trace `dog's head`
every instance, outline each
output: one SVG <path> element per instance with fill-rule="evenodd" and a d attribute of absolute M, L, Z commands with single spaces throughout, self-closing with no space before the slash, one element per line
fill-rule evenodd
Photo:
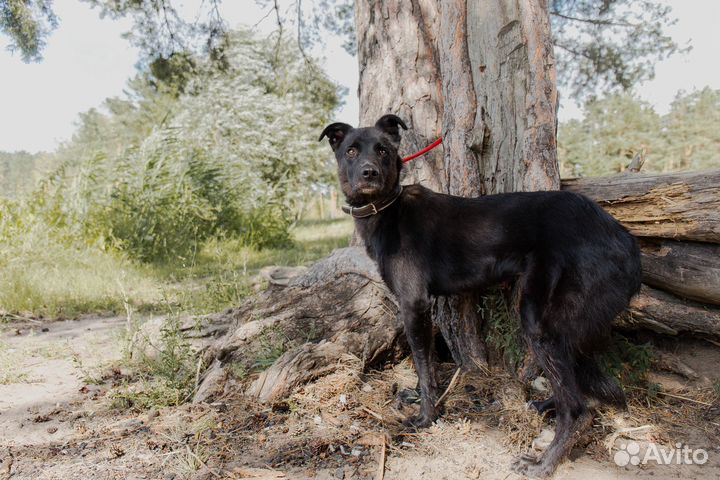
<path fill-rule="evenodd" d="M 357 206 L 386 198 L 394 192 L 399 182 L 400 171 L 402 167 L 402 158 L 397 154 L 400 141 L 400 127 L 407 130 L 405 123 L 396 115 L 385 115 L 379 119 L 373 127 L 356 128 L 344 123 L 334 123 L 327 126 L 321 134 L 319 140 L 327 137 L 338 162 L 338 174 L 342 191 L 350 205 Z"/>

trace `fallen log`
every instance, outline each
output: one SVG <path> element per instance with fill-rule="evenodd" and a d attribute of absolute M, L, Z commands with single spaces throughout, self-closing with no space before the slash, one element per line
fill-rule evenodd
<path fill-rule="evenodd" d="M 720 305 L 720 245 L 716 244 L 693 242 L 680 242 L 671 240 L 640 238 L 642 257 L 643 282 L 648 285 L 693 300 L 716 305 Z"/>
<path fill-rule="evenodd" d="M 720 338 L 720 309 L 680 298 L 665 292 L 643 285 L 639 294 L 633 298 L 627 311 L 620 315 L 616 322 L 619 327 L 632 329 L 643 328 L 667 335 L 677 335 L 683 333 L 697 334 L 713 338 Z"/>
<path fill-rule="evenodd" d="M 581 193 L 596 201 L 607 211 L 626 226 L 635 235 L 641 237 L 655 237 L 706 242 L 720 243 L 720 170 L 666 174 L 648 174 L 632 173 L 603 177 L 568 179 L 562 181 L 561 189 Z"/>

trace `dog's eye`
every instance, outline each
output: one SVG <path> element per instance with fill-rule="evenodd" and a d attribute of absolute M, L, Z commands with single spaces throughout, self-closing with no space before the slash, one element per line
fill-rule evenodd
<path fill-rule="evenodd" d="M 351 157 L 355 157 L 356 156 L 358 152 L 357 148 L 353 147 L 351 147 L 346 151 L 347 156 Z"/>
<path fill-rule="evenodd" d="M 383 147 L 379 147 L 378 149 L 378 153 L 383 156 L 387 154 L 387 150 Z"/>

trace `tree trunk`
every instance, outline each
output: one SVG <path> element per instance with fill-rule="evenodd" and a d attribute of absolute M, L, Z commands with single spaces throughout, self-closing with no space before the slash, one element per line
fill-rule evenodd
<path fill-rule="evenodd" d="M 272 286 L 262 293 L 252 297 L 241 307 L 221 315 L 215 323 L 231 324 L 227 335 L 204 352 L 205 363 L 209 366 L 193 401 L 207 401 L 222 394 L 232 383 L 227 381 L 229 372 L 235 371 L 251 380 L 245 393 L 262 401 L 272 401 L 285 397 L 297 386 L 329 373 L 348 363 L 363 369 L 391 360 L 399 360 L 408 350 L 397 315 L 397 308 L 394 298 L 382 281 L 373 263 L 360 247 L 352 247 L 337 250 L 308 269 L 293 269 L 294 278 L 284 273 L 279 281 L 271 281 Z"/>
<path fill-rule="evenodd" d="M 541 0 L 494 0 L 482 3 L 464 0 L 382 0 L 373 2 L 356 1 L 359 72 L 360 125 L 371 125 L 384 113 L 396 113 L 412 127 L 403 136 L 403 145 L 407 154 L 418 150 L 443 135 L 444 147 L 414 161 L 408 167 L 402 183 L 420 183 L 435 191 L 470 197 L 493 193 L 559 188 L 555 138 L 557 94 L 555 84 L 555 70 L 546 4 Z M 434 322 L 442 332 L 456 362 L 469 370 L 488 361 L 480 333 L 482 327 L 476 295 L 438 299 L 434 309 Z"/>
<path fill-rule="evenodd" d="M 596 178 L 567 179 L 562 182 L 562 189 L 585 194 L 600 204 L 603 208 L 620 221 L 634 234 L 641 237 L 658 237 L 674 239 L 720 243 L 720 170 L 668 174 L 627 174 Z"/>

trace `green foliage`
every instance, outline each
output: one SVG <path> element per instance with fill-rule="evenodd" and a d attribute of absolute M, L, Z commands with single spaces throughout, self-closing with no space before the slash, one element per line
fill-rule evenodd
<path fill-rule="evenodd" d="M 131 84 L 133 90 L 127 99 L 112 99 L 107 102 L 107 114 L 92 109 L 81 117 L 81 126 L 71 142 L 58 151 L 59 166 L 43 185 L 34 208 L 41 210 L 46 222 L 63 225 L 90 244 L 100 244 L 146 262 L 191 261 L 206 240 L 228 236 L 262 248 L 287 245 L 296 204 L 309 189 L 332 178 L 328 155 L 315 140 L 318 130 L 327 122 L 337 102 L 336 88 L 312 65 L 305 62 L 291 43 L 258 40 L 245 31 L 227 37 L 226 65 L 220 70 L 211 61 L 175 55 L 163 68 L 168 71 L 141 74 Z M 181 74 L 184 65 L 190 70 L 189 77 Z"/>
<path fill-rule="evenodd" d="M 486 340 L 488 345 L 492 347 L 501 354 L 513 371 L 517 369 L 523 360 L 525 350 L 522 338 L 519 316 L 513 308 L 506 289 L 497 287 L 482 297 L 482 304 L 480 311 L 483 321 L 487 328 Z"/>
<path fill-rule="evenodd" d="M 124 260 L 120 257 L 71 239 L 63 229 L 50 226 L 31 210 L 18 203 L 0 199 L 0 313 L 9 312 L 42 316 L 71 318 L 81 313 L 115 311 L 122 308 L 123 290 L 127 289 L 137 303 L 147 302 L 151 300 L 153 281 L 145 269 Z"/>
<path fill-rule="evenodd" d="M 241 362 L 231 362 L 227 368 L 231 375 L 237 380 L 242 381 L 246 379 L 249 372 L 246 366 Z"/>
<path fill-rule="evenodd" d="M 586 102 L 583 120 L 572 120 L 561 125 L 558 135 L 558 156 L 563 173 L 576 176 L 595 176 L 622 171 L 636 153 L 646 150 L 652 155 L 651 146 L 656 145 L 660 131 L 660 118 L 649 104 L 627 94 L 614 94 L 600 99 L 594 99 Z M 648 163 L 643 169 L 652 166 Z"/>
<path fill-rule="evenodd" d="M 233 360 L 230 367 L 230 371 L 233 376 L 238 379 L 243 379 L 252 374 L 262 372 L 274 364 L 276 360 L 282 356 L 289 349 L 295 346 L 282 329 L 277 326 L 271 326 L 263 329 L 257 341 L 247 347 L 242 353 L 242 358 Z"/>
<path fill-rule="evenodd" d="M 639 345 L 630 341 L 628 338 L 614 331 L 609 346 L 605 351 L 601 358 L 601 364 L 607 371 L 618 379 L 623 386 L 645 386 L 647 375 L 652 363 L 652 350 L 650 344 L 645 344 Z"/>
<path fill-rule="evenodd" d="M 665 140 L 665 169 L 669 170 L 682 169 L 691 169 L 716 168 L 720 167 L 720 90 L 715 90 L 708 87 L 701 90 L 689 93 L 679 92 L 672 104 L 670 112 L 663 118 L 662 132 Z"/>
<path fill-rule="evenodd" d="M 259 344 L 254 361 L 249 368 L 254 371 L 261 371 L 266 369 L 272 365 L 287 349 L 285 334 L 279 328 L 267 328 L 259 335 Z"/>
<path fill-rule="evenodd" d="M 584 118 L 580 120 L 571 120 L 560 125 L 558 135 L 558 155 L 562 176 L 591 176 L 606 175 L 623 171 L 635 154 L 641 153 L 647 157 L 642 170 L 649 172 L 664 172 L 680 170 L 695 170 L 720 167 L 720 91 L 707 88 L 687 94 L 680 92 L 671 106 L 670 112 L 662 116 L 657 114 L 650 105 L 631 94 L 615 94 L 602 98 L 589 100 L 585 106 Z"/>
<path fill-rule="evenodd" d="M 150 408 L 179 405 L 187 401 L 193 393 L 198 368 L 196 355 L 181 329 L 181 322 L 177 315 L 169 314 L 161 327 L 159 341 L 155 344 L 142 344 L 142 348 L 137 348 L 136 341 L 139 327 L 131 322 L 130 329 L 127 333 L 127 346 L 125 363 L 134 370 L 139 377 L 139 383 L 125 386 L 112 393 L 113 405 L 117 408 L 132 408 L 138 410 L 145 410 Z"/>
<path fill-rule="evenodd" d="M 292 229 L 292 242 L 288 247 L 259 249 L 244 244 L 240 239 L 211 239 L 199 250 L 192 263 L 175 262 L 163 264 L 142 265 L 112 251 L 90 246 L 66 236 L 64 229 L 53 229 L 35 218 L 14 215 L 17 211 L 10 202 L 0 202 L 0 319 L 9 314 L 10 319 L 16 314 L 57 318 L 72 318 L 84 313 L 109 312 L 123 312 L 126 305 L 136 311 L 149 312 L 166 312 L 168 305 L 189 314 L 205 314 L 236 306 L 251 292 L 259 269 L 267 265 L 304 265 L 326 255 L 335 248 L 348 246 L 353 224 L 348 218 L 332 221 L 301 223 Z"/>
<path fill-rule="evenodd" d="M 45 44 L 45 40 L 49 33 L 57 27 L 58 20 L 52 10 L 52 0 L 0 0 L 0 32 L 4 33 L 11 39 L 8 48 L 11 52 L 19 50 L 24 62 L 39 61 L 42 57 L 41 52 Z"/>
<path fill-rule="evenodd" d="M 269 265 L 288 266 L 305 265 L 323 257 L 334 249 L 348 246 L 353 227 L 353 222 L 345 217 L 340 220 L 316 222 L 303 222 L 292 229 L 292 244 L 278 248 L 265 248 L 260 250 L 243 244 L 239 239 L 214 239 L 207 242 L 194 258 L 194 263 L 181 269 L 176 265 L 164 265 L 158 268 L 160 274 L 169 280 L 180 284 L 168 288 L 167 293 L 183 310 L 195 313 L 205 313 L 219 311 L 229 307 L 238 305 L 243 298 L 253 290 L 253 276 L 263 267 Z"/>
<path fill-rule="evenodd" d="M 149 75 L 148 81 L 151 86 L 157 89 L 169 89 L 179 94 L 184 93 L 187 86 L 191 81 L 197 72 L 197 62 L 193 55 L 187 52 L 174 52 L 166 56 L 158 56 L 148 65 Z"/>
<path fill-rule="evenodd" d="M 662 387 L 660 384 L 656 383 L 648 383 L 646 391 L 646 394 L 649 399 L 653 400 L 658 398 L 662 392 Z"/>

